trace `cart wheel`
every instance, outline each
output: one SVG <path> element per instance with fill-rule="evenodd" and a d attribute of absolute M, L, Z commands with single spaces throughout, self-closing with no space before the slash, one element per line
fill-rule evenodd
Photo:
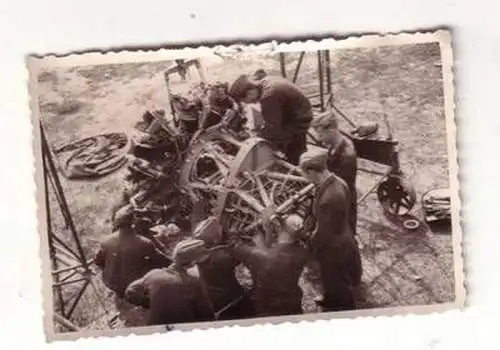
<path fill-rule="evenodd" d="M 386 213 L 393 215 L 400 216 L 404 215 L 410 212 L 416 201 L 416 195 L 414 189 L 403 177 L 391 175 L 381 182 L 377 189 L 377 193 L 378 199 Z"/>

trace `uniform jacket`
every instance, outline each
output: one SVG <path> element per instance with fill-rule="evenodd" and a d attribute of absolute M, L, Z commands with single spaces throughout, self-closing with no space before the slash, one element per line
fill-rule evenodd
<path fill-rule="evenodd" d="M 329 157 L 327 161 L 328 170 L 332 172 L 345 181 L 350 191 L 350 200 L 351 206 L 349 216 L 354 232 L 356 231 L 357 213 L 357 192 L 356 187 L 357 165 L 357 156 L 355 148 L 351 140 L 344 136 L 342 136 L 341 142 L 337 147 L 329 149 Z"/>
<path fill-rule="evenodd" d="M 140 278 L 153 269 L 168 266 L 171 262 L 169 259 L 158 251 L 150 240 L 132 232 L 123 232 L 117 231 L 110 235 L 101 245 L 101 247 L 96 256 L 95 263 L 103 270 L 102 275 L 103 281 L 106 286 L 122 297 L 127 286 L 135 280 Z"/>
<path fill-rule="evenodd" d="M 313 116 L 311 103 L 307 97 L 292 83 L 286 79 L 281 77 L 274 77 L 268 76 L 259 81 L 259 85 L 261 89 L 260 101 L 261 109 L 261 115 L 265 122 L 262 132 L 263 137 L 273 142 L 282 143 L 290 142 L 298 135 L 305 135 L 308 129 Z"/>
<path fill-rule="evenodd" d="M 245 291 L 238 281 L 235 274 L 235 268 L 239 263 L 228 251 L 221 249 L 217 250 L 214 250 L 207 259 L 197 264 L 200 276 L 205 284 L 210 298 L 215 311 L 218 311 L 243 295 Z"/>
<path fill-rule="evenodd" d="M 243 263 L 250 271 L 253 281 L 255 304 L 257 314 L 262 317 L 267 316 L 274 316 L 290 314 L 297 314 L 302 312 L 301 304 L 303 293 L 298 284 L 299 279 L 308 257 L 307 249 L 299 245 L 291 244 L 277 244 L 270 248 L 255 246 L 246 243 L 242 243 L 234 247 L 234 251 L 235 257 Z"/>
<path fill-rule="evenodd" d="M 311 240 L 311 244 L 316 257 L 320 263 L 323 277 L 324 280 L 331 277 L 332 281 L 342 280 L 355 285 L 359 284 L 361 277 L 361 263 L 358 246 L 353 234 L 352 226 L 349 220 L 350 204 L 350 192 L 347 185 L 344 180 L 337 176 L 332 174 L 318 189 L 313 206 L 313 211 L 317 221 L 317 228 Z M 325 289 L 335 288 L 334 283 L 330 286 L 326 285 Z"/>
<path fill-rule="evenodd" d="M 313 243 L 317 242 L 322 244 L 333 245 L 342 237 L 352 235 L 352 230 L 348 220 L 350 209 L 350 192 L 346 182 L 337 175 L 331 174 L 329 178 L 323 183 L 318 188 L 313 205 L 313 212 L 317 221 L 317 228 L 313 238 Z"/>
<path fill-rule="evenodd" d="M 135 304 L 142 305 L 149 308 L 149 325 L 160 325 L 180 323 L 208 321 L 213 320 L 214 316 L 213 309 L 203 284 L 200 279 L 184 271 L 179 271 L 172 268 L 153 269 L 140 279 L 130 284 L 126 291 L 126 299 Z"/>

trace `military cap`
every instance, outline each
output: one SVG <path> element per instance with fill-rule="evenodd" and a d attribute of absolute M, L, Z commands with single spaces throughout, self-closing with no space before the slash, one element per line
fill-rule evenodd
<path fill-rule="evenodd" d="M 138 231 L 136 232 L 139 233 L 149 231 L 149 229 L 153 227 L 154 226 L 154 222 L 148 217 L 144 216 L 144 214 L 142 213 L 138 215 L 133 219 L 133 228 Z"/>
<path fill-rule="evenodd" d="M 261 68 L 255 71 L 253 75 L 253 78 L 257 80 L 260 80 L 267 76 L 267 74 L 265 70 Z"/>
<path fill-rule="evenodd" d="M 134 211 L 133 207 L 130 205 L 125 205 L 116 211 L 114 221 L 115 219 L 115 226 L 118 227 L 124 227 L 129 226 L 132 224 Z"/>
<path fill-rule="evenodd" d="M 178 243 L 175 247 L 173 253 L 173 258 L 174 262 L 180 266 L 184 266 L 189 265 L 194 262 L 201 258 L 207 251 L 205 245 L 204 241 L 197 239 L 187 239 Z"/>
<path fill-rule="evenodd" d="M 326 165 L 328 157 L 328 150 L 321 148 L 314 148 L 307 151 L 301 155 L 299 163 L 300 168 L 304 169 L 307 168 L 316 168 L 320 169 L 322 168 L 326 168 Z"/>

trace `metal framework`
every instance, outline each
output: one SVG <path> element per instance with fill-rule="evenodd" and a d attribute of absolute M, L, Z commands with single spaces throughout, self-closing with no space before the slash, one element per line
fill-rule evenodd
<path fill-rule="evenodd" d="M 385 212 L 391 215 L 400 216 L 407 215 L 413 207 L 416 200 L 416 196 L 413 188 L 404 178 L 400 166 L 399 157 L 397 149 L 398 143 L 393 137 L 386 115 L 383 116 L 388 136 L 384 139 L 374 139 L 355 136 L 345 131 L 340 131 L 352 141 L 356 149 L 358 158 L 390 167 L 385 171 L 358 167 L 358 171 L 380 176 L 374 185 L 358 199 L 358 204 L 362 203 L 369 195 L 376 192 L 379 200 Z M 341 117 L 353 128 L 357 128 L 356 124 L 335 104 L 332 89 L 330 50 L 319 50 L 316 52 L 318 79 L 318 91 L 307 96 L 311 100 L 315 113 L 321 113 L 329 109 Z M 301 52 L 296 65 L 293 71 L 292 82 L 296 84 L 303 61 L 306 52 Z M 285 60 L 285 53 L 281 53 L 279 58 L 281 74 L 284 78 L 288 78 Z M 316 146 L 323 147 L 312 132 L 308 132 L 309 144 Z"/>
<path fill-rule="evenodd" d="M 310 100 L 320 99 L 313 102 L 313 106 L 317 111 L 324 112 L 329 104 L 333 104 L 329 97 L 332 93 L 331 71 L 330 62 L 330 54 L 329 50 L 317 50 L 317 67 L 319 76 L 318 85 L 318 93 L 307 95 Z M 301 52 L 296 65 L 293 71 L 293 75 L 291 78 L 292 83 L 296 83 L 299 76 L 300 71 L 305 56 L 305 52 Z M 280 53 L 280 68 L 281 74 L 284 78 L 288 78 L 286 67 L 285 58 L 286 58 L 285 53 Z M 354 127 L 355 125 L 349 120 L 347 121 Z M 325 95 L 329 96 L 325 101 Z"/>
<path fill-rule="evenodd" d="M 175 74 L 179 74 L 184 81 L 187 73 L 190 69 L 195 69 L 199 77 L 202 82 L 206 82 L 205 72 L 203 71 L 203 67 L 198 59 L 192 59 L 187 61 L 183 60 L 176 60 L 175 64 L 168 68 L 164 73 L 164 78 L 169 98 L 170 113 L 174 121 L 174 125 L 178 126 L 178 116 L 174 107 L 172 99 L 169 97 L 172 95 L 171 84 L 171 76 Z"/>
<path fill-rule="evenodd" d="M 105 311 L 106 310 L 98 293 L 93 280 L 94 273 L 91 268 L 94 259 L 88 259 L 84 251 L 73 220 L 68 205 L 45 133 L 43 126 L 40 122 L 42 150 L 43 170 L 48 241 L 52 268 L 52 287 L 54 298 L 54 321 L 70 331 L 78 331 L 79 327 L 70 322 L 79 302 L 90 285 Z M 51 209 L 49 197 L 50 193 L 49 187 L 51 187 L 64 221 L 65 227 L 69 232 L 69 237 L 61 235 L 61 232 L 56 232 L 53 226 Z"/>

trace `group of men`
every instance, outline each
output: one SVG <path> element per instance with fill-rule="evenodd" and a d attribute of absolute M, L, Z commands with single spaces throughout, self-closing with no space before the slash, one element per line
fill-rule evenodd
<path fill-rule="evenodd" d="M 356 239 L 357 215 L 357 193 L 356 189 L 357 155 L 352 141 L 341 133 L 336 116 L 330 111 L 313 118 L 312 106 L 306 95 L 296 86 L 285 78 L 263 74 L 255 74 L 254 76 L 244 75 L 239 76 L 232 85 L 229 93 L 235 100 L 245 103 L 260 103 L 263 125 L 259 135 L 273 144 L 283 153 L 292 164 L 299 165 L 305 176 L 318 186 L 313 210 L 316 221 L 316 229 L 309 240 L 314 255 L 319 263 L 320 273 L 324 291 L 323 299 L 318 301 L 326 310 L 342 310 L 355 308 L 354 291 L 361 283 L 362 267 L 359 249 Z M 307 134 L 310 127 L 314 130 L 320 142 L 328 148 L 307 150 Z"/>
<path fill-rule="evenodd" d="M 300 216 L 293 214 L 264 221 L 263 226 L 278 238 L 270 247 L 259 234 L 250 242 L 236 235 L 227 237 L 216 217 L 209 217 L 201 222 L 174 247 L 172 256 L 166 256 L 161 242 L 179 234 L 180 229 L 171 225 L 166 232 L 154 235 L 149 229 L 151 225 L 129 205 L 124 207 L 115 214 L 116 231 L 103 242 L 95 260 L 97 265 L 103 270 L 103 282 L 120 297 L 149 310 L 148 324 L 165 324 L 301 314 L 303 293 L 299 285 L 299 278 L 311 257 L 318 263 L 323 293 L 316 301 L 324 311 L 350 310 L 356 307 L 355 296 L 361 282 L 362 269 L 360 254 L 356 239 L 356 153 L 351 141 L 341 134 L 334 115 L 326 113 L 314 119 L 311 105 L 307 97 L 293 84 L 281 77 L 241 75 L 230 87 L 229 94 L 239 103 L 260 103 L 264 124 L 258 135 L 268 140 L 294 164 L 299 166 L 305 176 L 317 186 L 313 208 L 314 228 L 306 225 Z M 328 149 L 307 150 L 306 135 L 311 126 Z M 247 268 L 252 278 L 252 287 L 249 291 L 241 285 L 236 275 L 236 267 L 241 264 Z"/>

